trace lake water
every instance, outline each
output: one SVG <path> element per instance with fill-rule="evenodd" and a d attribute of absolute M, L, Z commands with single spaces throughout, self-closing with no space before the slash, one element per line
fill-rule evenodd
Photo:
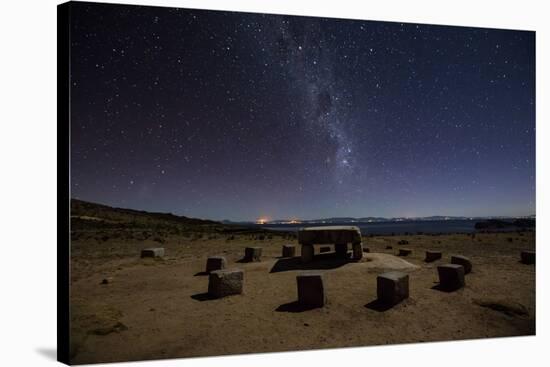
<path fill-rule="evenodd" d="M 475 225 L 479 220 L 443 220 L 439 221 L 411 221 L 389 222 L 362 222 L 350 223 L 310 224 L 283 224 L 262 226 L 266 229 L 284 231 L 296 231 L 301 228 L 312 226 L 335 225 L 341 225 L 348 226 L 353 225 L 359 227 L 363 235 L 375 234 L 380 235 L 403 234 L 407 233 L 412 234 L 416 234 L 419 232 L 434 234 L 435 233 L 471 233 L 476 232 Z M 509 227 L 504 231 L 513 231 L 518 229 L 515 227 Z"/>

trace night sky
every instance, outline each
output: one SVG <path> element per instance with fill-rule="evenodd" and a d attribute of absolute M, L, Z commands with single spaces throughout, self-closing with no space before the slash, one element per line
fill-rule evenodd
<path fill-rule="evenodd" d="M 167 212 L 199 218 L 242 220 L 295 218 L 310 219 L 340 216 L 383 216 L 388 217 L 443 215 L 474 216 L 496 215 L 515 216 L 535 214 L 535 36 L 533 32 L 454 27 L 150 7 L 73 3 L 71 62 L 71 197 L 127 208 Z"/>

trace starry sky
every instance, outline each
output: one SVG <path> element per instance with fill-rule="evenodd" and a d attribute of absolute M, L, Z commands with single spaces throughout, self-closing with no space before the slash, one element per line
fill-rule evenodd
<path fill-rule="evenodd" d="M 307 219 L 342 216 L 380 216 L 391 217 L 440 215 L 479 216 L 491 215 L 518 216 L 535 214 L 535 32 L 304 17 L 137 6 L 73 3 L 71 25 L 71 197 L 127 208 L 167 212 L 199 218 L 241 220 L 296 218 Z"/>

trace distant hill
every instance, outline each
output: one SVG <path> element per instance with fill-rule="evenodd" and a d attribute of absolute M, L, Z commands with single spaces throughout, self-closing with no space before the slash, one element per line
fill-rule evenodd
<path fill-rule="evenodd" d="M 413 221 L 434 221 L 457 220 L 478 220 L 478 221 L 495 219 L 502 220 L 521 220 L 526 219 L 533 220 L 537 217 L 534 215 L 523 217 L 513 217 L 499 216 L 477 217 L 453 216 L 438 216 L 416 217 L 393 217 L 389 218 L 381 217 L 361 217 L 357 218 L 353 217 L 336 217 L 316 219 L 309 220 L 283 219 L 271 220 L 263 224 L 265 225 L 288 224 L 305 225 L 312 224 L 347 224 L 373 222 L 390 222 Z M 233 222 L 229 220 L 224 220 L 223 223 L 230 224 L 253 225 L 255 222 L 248 222 L 244 221 L 240 222 Z"/>
<path fill-rule="evenodd" d="M 125 228 L 126 229 L 155 229 L 188 231 L 221 232 L 246 232 L 257 231 L 257 228 L 251 229 L 244 226 L 225 224 L 218 222 L 175 215 L 171 213 L 161 213 L 113 207 L 105 205 L 75 199 L 71 199 L 71 230 L 91 230 Z"/>
<path fill-rule="evenodd" d="M 250 233 L 267 232 L 262 226 L 251 222 L 233 222 L 226 220 L 220 222 L 175 215 L 171 213 L 162 213 L 120 208 L 75 199 L 71 199 L 71 230 L 93 230 L 122 228 L 131 229 L 166 229 L 182 231 L 193 231 L 231 233 L 246 232 Z M 300 221 L 297 225 L 320 224 L 336 224 L 364 222 L 424 221 L 437 220 L 474 219 L 481 221 L 492 220 L 478 225 L 482 227 L 492 227 L 503 223 L 510 225 L 511 220 L 516 219 L 515 226 L 524 227 L 534 226 L 535 215 L 524 218 L 488 217 L 469 218 L 465 217 L 435 216 L 412 218 L 394 218 L 372 217 L 355 218 L 351 217 L 339 217 Z M 288 223 L 288 220 L 267 221 L 266 225 Z"/>

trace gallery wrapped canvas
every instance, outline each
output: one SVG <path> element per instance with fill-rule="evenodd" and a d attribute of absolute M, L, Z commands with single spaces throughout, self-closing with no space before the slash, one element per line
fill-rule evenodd
<path fill-rule="evenodd" d="M 58 6 L 58 149 L 63 161 L 58 168 L 59 221 L 58 270 L 58 354 L 61 362 L 76 364 L 368 346 L 527 335 L 535 335 L 535 32 L 527 31 L 111 4 L 71 2 Z"/>

